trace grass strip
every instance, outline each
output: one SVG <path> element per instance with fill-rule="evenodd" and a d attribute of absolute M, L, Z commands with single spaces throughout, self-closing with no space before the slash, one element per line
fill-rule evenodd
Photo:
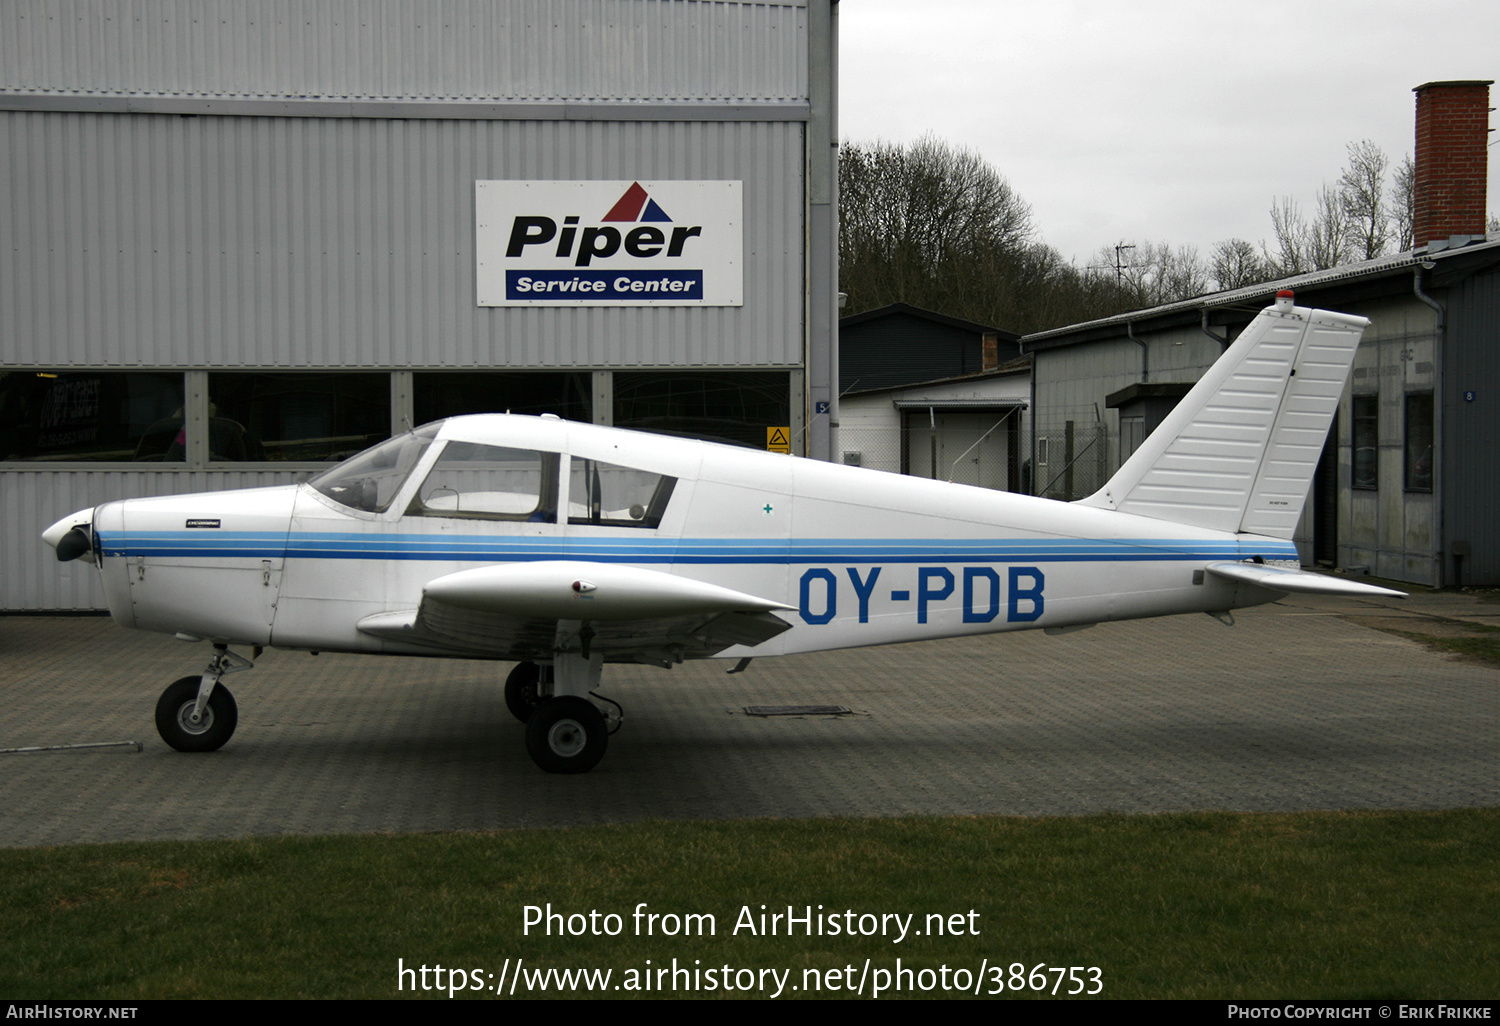
<path fill-rule="evenodd" d="M 610 969 L 612 997 L 671 994 L 628 990 L 628 974 L 666 967 L 791 970 L 790 986 L 853 982 L 868 958 L 876 969 L 964 969 L 985 994 L 997 978 L 1012 986 L 1011 964 L 1100 967 L 1105 998 L 1493 998 L 1500 951 L 1500 809 L 1459 811 L 862 820 L 680 822 L 475 834 L 310 837 L 0 850 L 0 907 L 5 925 L 0 994 L 4 998 L 447 998 L 447 990 L 397 990 L 397 963 L 497 974 L 507 959 L 524 958 L 526 967 Z M 746 912 L 758 924 L 762 904 L 771 912 L 909 914 L 922 936 L 848 936 L 767 935 L 743 928 Z M 619 936 L 523 933 L 524 907 L 551 904 L 553 912 L 620 916 Z M 631 914 L 642 901 L 647 915 L 713 915 L 713 935 L 663 936 L 667 918 L 641 937 Z M 747 996 L 718 987 L 679 996 Z M 928 915 L 943 917 L 944 935 L 927 934 Z"/>

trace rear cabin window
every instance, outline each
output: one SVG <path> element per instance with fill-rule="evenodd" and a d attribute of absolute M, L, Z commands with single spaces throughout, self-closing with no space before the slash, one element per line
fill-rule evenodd
<path fill-rule="evenodd" d="M 573 524 L 654 529 L 658 527 L 675 485 L 675 478 L 651 472 L 590 459 L 572 457 L 570 467 L 569 504 L 568 523 Z"/>

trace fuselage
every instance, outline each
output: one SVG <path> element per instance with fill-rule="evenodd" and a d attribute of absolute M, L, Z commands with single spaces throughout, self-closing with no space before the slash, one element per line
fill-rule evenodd
<path fill-rule="evenodd" d="M 419 607 L 426 583 L 458 571 L 508 562 L 572 560 L 635 566 L 711 583 L 782 603 L 791 629 L 762 644 L 721 651 L 721 657 L 779 654 L 1029 628 L 1063 628 L 1117 619 L 1222 610 L 1271 600 L 1276 594 L 1202 572 L 1211 561 L 1255 559 L 1289 564 L 1298 558 L 1290 541 L 1220 532 L 1107 510 L 683 439 L 653 436 L 548 418 L 486 415 L 451 419 L 391 442 L 361 465 L 359 456 L 308 484 L 107 503 L 92 512 L 95 551 L 110 612 L 124 626 L 247 645 L 349 652 L 435 652 L 363 633 L 355 626 L 366 617 Z"/>

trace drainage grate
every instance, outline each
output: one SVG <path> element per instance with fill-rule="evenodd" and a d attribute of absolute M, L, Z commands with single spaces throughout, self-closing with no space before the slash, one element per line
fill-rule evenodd
<path fill-rule="evenodd" d="M 836 705 L 789 705 L 787 706 L 754 706 L 744 707 L 744 712 L 749 715 L 766 717 L 773 716 L 839 715 L 852 713 L 848 707 Z"/>

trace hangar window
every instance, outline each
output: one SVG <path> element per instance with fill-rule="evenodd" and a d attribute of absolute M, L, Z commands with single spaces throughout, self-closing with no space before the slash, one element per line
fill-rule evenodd
<path fill-rule="evenodd" d="M 1351 485 L 1354 489 L 1373 490 L 1378 488 L 1378 395 L 1354 395 L 1352 399 L 1352 424 L 1353 444 Z"/>
<path fill-rule="evenodd" d="M 407 510 L 411 515 L 553 523 L 557 520 L 557 494 L 560 459 L 558 454 L 450 440 L 444 448 Z"/>
<path fill-rule="evenodd" d="M 581 525 L 648 528 L 658 527 L 675 485 L 675 478 L 655 473 L 574 456 L 571 461 L 569 493 L 569 524 Z"/>
<path fill-rule="evenodd" d="M 767 428 L 790 426 L 790 378 L 785 372 L 742 371 L 720 372 L 614 372 L 614 400 L 613 423 L 619 427 L 726 442 L 761 449 L 766 448 Z"/>
<path fill-rule="evenodd" d="M 1405 428 L 1404 489 L 1410 492 L 1431 492 L 1433 481 L 1433 421 L 1434 417 L 1433 392 L 1410 393 L 1405 396 Z"/>
<path fill-rule="evenodd" d="M 464 372 L 418 372 L 413 374 L 412 396 L 415 422 L 420 424 L 451 416 L 483 413 L 554 414 L 564 419 L 585 422 L 592 421 L 592 375 L 586 372 Z"/>
<path fill-rule="evenodd" d="M 0 371 L 0 458 L 7 461 L 180 462 L 184 459 L 183 378 L 182 373 L 43 370 Z"/>
<path fill-rule="evenodd" d="M 391 435 L 390 375 L 383 373 L 314 373 L 218 372 L 209 374 L 210 418 L 210 461 L 335 461 L 344 459 Z"/>

